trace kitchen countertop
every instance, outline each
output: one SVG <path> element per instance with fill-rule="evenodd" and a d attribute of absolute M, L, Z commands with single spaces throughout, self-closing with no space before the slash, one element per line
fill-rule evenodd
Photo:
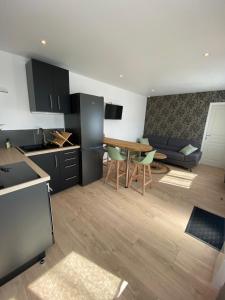
<path fill-rule="evenodd" d="M 31 151 L 27 152 L 23 151 L 20 147 L 17 147 L 18 150 L 26 156 L 28 157 L 31 156 L 43 154 L 58 152 L 63 151 L 77 149 L 81 148 L 80 147 L 79 145 L 76 145 L 72 146 L 67 146 L 59 148 L 60 147 L 56 148 L 52 148 L 40 150 L 35 151 Z"/>
<path fill-rule="evenodd" d="M 23 183 L 2 189 L 0 189 L 0 196 L 8 193 L 12 192 L 31 186 L 44 182 L 46 182 L 50 180 L 50 176 L 32 161 L 27 157 L 21 153 L 18 149 L 14 148 L 8 149 L 0 148 L 0 165 L 3 166 L 9 164 L 17 163 L 20 162 L 24 161 L 38 174 L 39 178 Z"/>

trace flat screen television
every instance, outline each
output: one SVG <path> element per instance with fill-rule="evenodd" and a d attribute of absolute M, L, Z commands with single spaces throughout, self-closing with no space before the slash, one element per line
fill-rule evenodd
<path fill-rule="evenodd" d="M 122 116 L 123 106 L 118 105 L 110 104 L 107 103 L 105 107 L 105 119 L 111 119 L 118 120 L 122 119 Z"/>

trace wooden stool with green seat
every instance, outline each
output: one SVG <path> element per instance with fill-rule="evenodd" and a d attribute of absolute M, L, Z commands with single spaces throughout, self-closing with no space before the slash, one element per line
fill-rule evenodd
<path fill-rule="evenodd" d="M 110 173 L 114 164 L 116 171 L 116 190 L 118 190 L 119 186 L 119 178 L 126 175 L 126 170 L 125 172 L 126 167 L 125 163 L 126 159 L 126 157 L 120 153 L 120 150 L 116 148 L 108 146 L 107 148 L 108 150 L 108 155 L 110 159 L 108 162 L 108 168 L 107 173 L 105 178 L 105 182 L 106 184 L 109 178 L 110 174 Z M 121 169 L 122 166 L 124 166 L 124 169 Z"/>
<path fill-rule="evenodd" d="M 129 182 L 129 186 L 130 188 L 133 180 L 137 181 L 141 180 L 142 182 L 142 192 L 143 196 L 145 192 L 145 187 L 150 184 L 151 186 L 152 178 L 151 169 L 150 165 L 152 162 L 156 151 L 151 151 L 144 157 L 139 157 L 131 161 L 134 163 L 134 169 L 130 178 Z M 140 190 L 135 188 L 132 185 L 132 188 L 139 192 L 140 192 Z M 146 171 L 148 171 L 148 178 L 147 180 L 147 176 Z M 141 170 L 142 172 L 142 173 L 140 172 Z"/>

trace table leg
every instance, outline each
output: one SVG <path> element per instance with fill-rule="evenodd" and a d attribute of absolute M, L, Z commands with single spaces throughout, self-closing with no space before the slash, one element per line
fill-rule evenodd
<path fill-rule="evenodd" d="M 129 164 L 130 156 L 130 152 L 127 148 L 127 156 L 126 171 L 126 180 L 125 187 L 128 188 L 129 178 Z"/>

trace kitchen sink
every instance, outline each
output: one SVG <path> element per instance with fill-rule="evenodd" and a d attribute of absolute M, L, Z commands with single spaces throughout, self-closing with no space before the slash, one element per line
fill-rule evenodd
<path fill-rule="evenodd" d="M 40 144 L 37 144 L 33 145 L 25 145 L 19 146 L 20 149 L 25 152 L 30 152 L 44 150 L 48 149 L 57 148 L 57 146 L 53 144 L 46 144 L 48 145 Z"/>

